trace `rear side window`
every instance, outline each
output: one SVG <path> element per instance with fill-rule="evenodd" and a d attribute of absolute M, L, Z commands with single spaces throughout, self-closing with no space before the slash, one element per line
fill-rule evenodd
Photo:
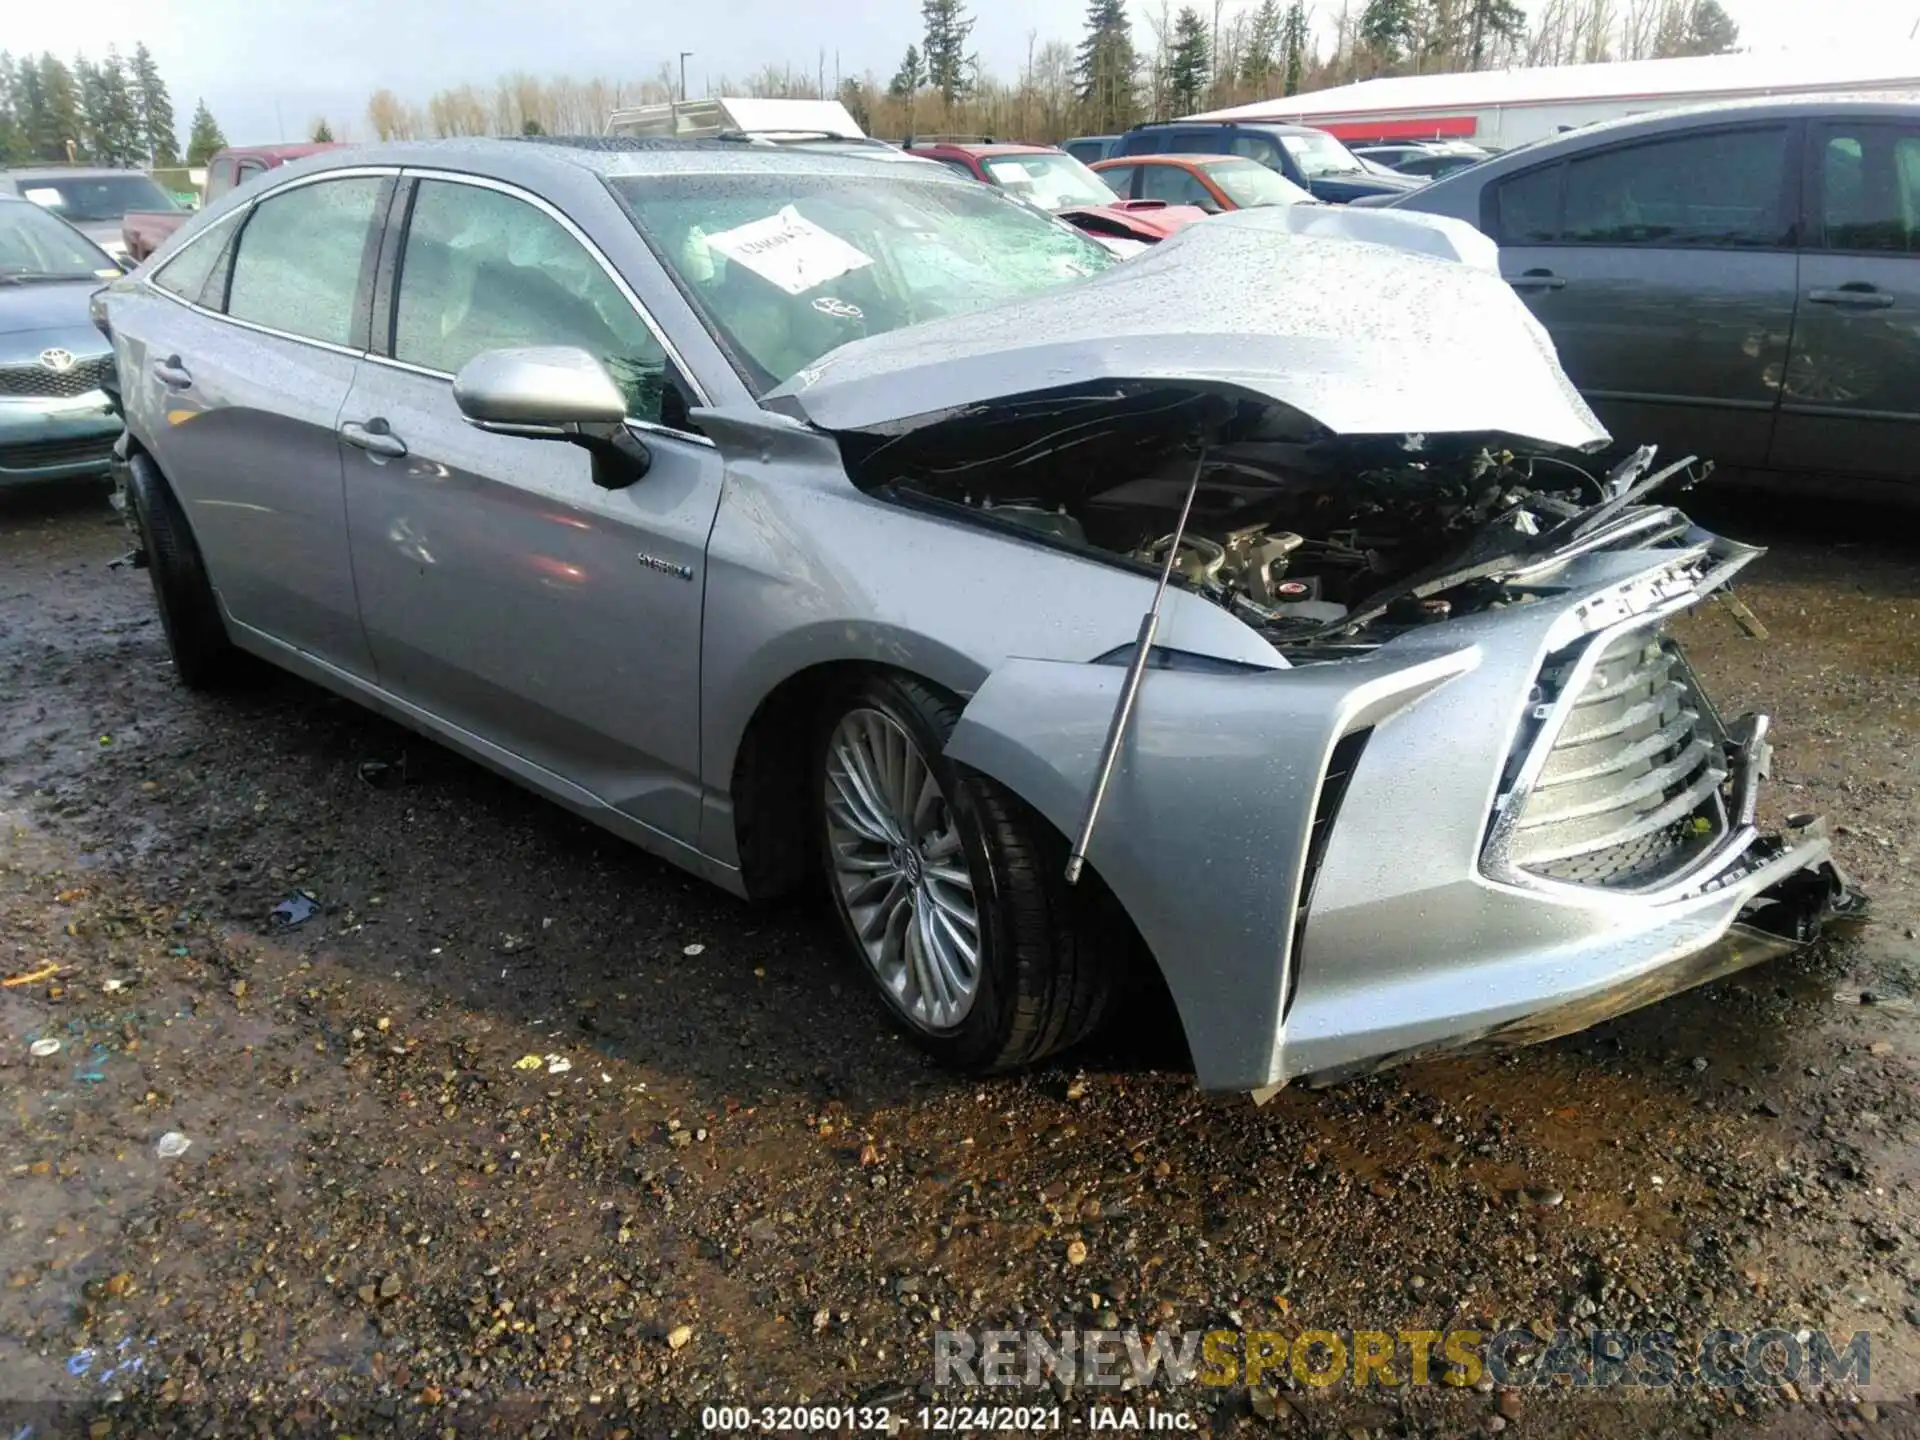
<path fill-rule="evenodd" d="M 280 193 L 257 203 L 241 234 L 232 269 L 226 313 L 279 331 L 340 346 L 352 346 L 355 302 L 375 211 L 385 183 L 381 177 L 367 176 L 311 183 Z"/>
<path fill-rule="evenodd" d="M 1618 246 L 1748 248 L 1786 244 L 1789 232 L 1783 202 L 1788 133 L 1785 126 L 1701 133 L 1596 151 L 1503 183 L 1494 197 L 1502 243 L 1561 243 Z"/>
<path fill-rule="evenodd" d="M 223 195 L 235 186 L 235 162 L 231 157 L 213 161 L 209 168 L 206 186 L 206 197 L 209 202 Z"/>
<path fill-rule="evenodd" d="M 205 304 L 208 279 L 213 273 L 231 234 L 232 225 L 230 217 L 217 222 L 192 240 L 181 252 L 156 271 L 152 280 L 157 286 L 191 302 Z"/>
<path fill-rule="evenodd" d="M 632 417 L 688 429 L 684 416 L 669 403 L 666 353 L 633 307 L 596 260 L 565 228 L 539 209 L 515 197 L 474 185 L 422 180 L 415 200 L 401 262 L 394 333 L 394 358 L 451 375 L 486 349 L 532 346 L 574 346 L 600 359 L 622 390 Z"/>
<path fill-rule="evenodd" d="M 1140 167 L 1127 165 L 1104 168 L 1096 172 L 1121 198 L 1132 197 L 1135 174 Z"/>
<path fill-rule="evenodd" d="M 1816 131 L 1818 140 L 1819 228 L 1812 241 L 1814 248 L 1859 252 L 1915 253 L 1920 250 L 1920 129 L 1890 124 L 1829 124 Z"/>
<path fill-rule="evenodd" d="M 1280 147 L 1274 138 L 1256 133 L 1242 132 L 1234 134 L 1227 148 L 1228 153 L 1257 161 L 1277 170 L 1284 170 L 1284 161 Z M 1220 148 L 1217 143 L 1207 149 L 1216 150 Z"/>
<path fill-rule="evenodd" d="M 1083 163 L 1091 165 L 1104 158 L 1107 145 L 1102 141 L 1069 141 L 1063 147 L 1067 153 Z"/>

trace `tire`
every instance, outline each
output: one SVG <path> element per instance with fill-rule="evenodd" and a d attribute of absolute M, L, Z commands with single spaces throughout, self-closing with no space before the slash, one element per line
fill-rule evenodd
<path fill-rule="evenodd" d="M 243 658 L 228 636 L 198 548 L 181 507 L 150 457 L 137 453 L 130 458 L 127 487 L 169 649 L 179 680 L 189 689 L 208 690 L 226 687 L 239 677 Z"/>
<path fill-rule="evenodd" d="M 1097 886 L 1068 887 L 1063 880 L 1065 844 L 1037 813 L 989 778 L 946 759 L 944 750 L 961 708 L 952 698 L 912 678 L 877 673 L 837 694 L 824 708 L 812 755 L 816 829 L 822 872 L 855 961 L 879 992 L 893 1018 L 919 1046 L 946 1066 L 975 1074 L 1028 1067 L 1087 1038 L 1104 1019 L 1123 958 Z M 887 795 L 914 794 L 919 804 L 888 803 Z M 964 964 L 967 939 L 974 945 L 971 975 Z M 975 924 L 969 934 L 965 919 L 969 901 Z"/>

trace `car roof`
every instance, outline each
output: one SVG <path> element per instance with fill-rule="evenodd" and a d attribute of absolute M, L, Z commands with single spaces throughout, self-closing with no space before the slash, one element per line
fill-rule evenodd
<path fill-rule="evenodd" d="M 1326 133 L 1311 126 L 1285 121 L 1201 119 L 1148 122 L 1136 126 L 1128 133 L 1176 127 L 1195 128 L 1233 128 L 1252 129 L 1270 133 L 1314 134 Z"/>
<path fill-rule="evenodd" d="M 985 157 L 998 155 L 1063 153 L 1055 146 L 1024 142 L 985 142 L 979 143 L 929 141 L 915 143 L 907 148 L 913 153 L 924 151 L 945 151 Z"/>
<path fill-rule="evenodd" d="M 1148 154 L 1110 157 L 1091 167 L 1097 170 L 1103 166 L 1125 164 L 1129 165 L 1148 164 L 1176 165 L 1184 168 L 1199 167 L 1213 167 L 1232 163 L 1255 164 L 1260 163 L 1243 156 L 1203 152 L 1191 153 L 1156 152 Z"/>
<path fill-rule="evenodd" d="M 1908 93 L 1861 94 L 1843 96 L 1819 95 L 1781 96 L 1725 101 L 1676 107 L 1591 123 L 1500 152 L 1493 158 L 1503 160 L 1525 158 L 1527 163 L 1582 150 L 1597 142 L 1691 130 L 1706 125 L 1768 119 L 1793 120 L 1827 115 L 1920 118 L 1920 99 Z"/>
<path fill-rule="evenodd" d="M 288 173 L 313 174 L 329 170 L 388 165 L 465 169 L 510 179 L 532 179 L 557 172 L 587 172 L 611 179 L 651 175 L 780 173 L 891 177 L 912 166 L 914 178 L 969 183 L 936 163 L 885 146 L 843 141 L 770 142 L 714 138 L 682 139 L 636 136 L 532 136 L 387 142 L 334 148 L 289 165 Z"/>
<path fill-rule="evenodd" d="M 131 175 L 146 177 L 146 171 L 123 167 L 44 165 L 0 169 L 0 178 L 19 181 L 63 179 L 87 179 Z"/>

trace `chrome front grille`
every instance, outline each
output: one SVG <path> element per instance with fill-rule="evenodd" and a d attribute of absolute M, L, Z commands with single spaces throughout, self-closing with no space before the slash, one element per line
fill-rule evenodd
<path fill-rule="evenodd" d="M 1528 754 L 1494 832 L 1500 859 L 1510 867 L 1562 882 L 1622 889 L 1649 887 L 1680 872 L 1726 833 L 1729 821 L 1723 789 L 1728 773 L 1726 734 L 1676 644 L 1658 628 L 1641 628 L 1605 642 L 1596 657 L 1579 648 L 1547 665 L 1534 713 L 1546 724 L 1562 716 L 1549 741 L 1537 728 L 1533 744 L 1547 746 L 1543 754 Z M 1568 702 L 1560 703 L 1568 685 L 1578 686 Z"/>
<path fill-rule="evenodd" d="M 112 376 L 114 362 L 111 353 L 101 356 L 76 359 L 68 370 L 53 370 L 37 360 L 0 364 L 0 397 L 27 398 L 67 398 L 79 396 L 105 387 Z"/>

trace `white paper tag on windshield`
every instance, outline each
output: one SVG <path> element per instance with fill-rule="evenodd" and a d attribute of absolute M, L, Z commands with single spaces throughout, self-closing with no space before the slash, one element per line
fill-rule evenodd
<path fill-rule="evenodd" d="M 739 263 L 791 295 L 799 295 L 826 282 L 874 263 L 869 255 L 800 215 L 794 207 L 788 205 L 775 215 L 705 237 L 705 244 L 731 261 Z"/>

